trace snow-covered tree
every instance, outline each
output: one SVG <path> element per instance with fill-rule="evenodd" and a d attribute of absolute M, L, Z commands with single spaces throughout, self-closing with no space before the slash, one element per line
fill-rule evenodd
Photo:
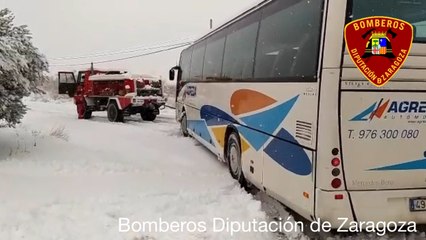
<path fill-rule="evenodd" d="M 35 92 L 39 91 L 37 86 L 43 83 L 45 79 L 44 72 L 48 70 L 48 64 L 44 56 L 40 54 L 37 48 L 33 46 L 30 32 L 26 26 L 14 26 L 14 17 L 9 9 L 4 9 L 0 11 L 0 122 L 4 122 L 11 127 L 20 122 L 26 111 L 25 105 L 23 104 L 22 99 L 24 96 L 28 96 L 31 92 Z"/>

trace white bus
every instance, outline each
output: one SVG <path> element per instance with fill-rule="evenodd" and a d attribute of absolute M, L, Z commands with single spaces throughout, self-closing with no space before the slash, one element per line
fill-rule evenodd
<path fill-rule="evenodd" d="M 419 224 L 426 224 L 426 98 L 426 0 L 270 0 L 262 2 L 206 35 L 181 52 L 180 65 L 170 69 L 170 79 L 177 81 L 176 116 L 184 135 L 191 135 L 228 164 L 231 175 L 244 186 L 255 186 L 281 202 L 303 217 L 311 221 L 320 219 L 331 222 L 335 228 L 340 226 L 342 217 L 354 222 L 413 221 Z M 414 42 L 410 54 L 402 68 L 391 81 L 381 88 L 369 83 L 353 63 L 345 48 L 344 27 L 347 22 L 370 16 L 390 16 L 410 22 L 415 28 Z"/>

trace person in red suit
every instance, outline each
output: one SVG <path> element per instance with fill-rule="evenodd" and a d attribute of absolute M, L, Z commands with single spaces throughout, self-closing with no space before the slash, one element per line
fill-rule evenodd
<path fill-rule="evenodd" d="M 80 86 L 76 88 L 78 89 L 77 90 L 76 93 L 74 97 L 74 101 L 77 107 L 78 119 L 83 119 L 84 117 L 85 111 L 86 106 L 84 96 L 82 96 L 82 90 Z"/>

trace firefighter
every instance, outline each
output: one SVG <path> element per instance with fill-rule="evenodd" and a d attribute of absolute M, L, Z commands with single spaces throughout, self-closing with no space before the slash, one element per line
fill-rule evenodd
<path fill-rule="evenodd" d="M 78 87 L 77 88 L 76 93 L 74 97 L 74 101 L 77 107 L 78 119 L 84 119 L 84 115 L 86 110 L 86 105 L 85 100 L 83 95 L 82 97 L 82 90 L 80 86 Z"/>

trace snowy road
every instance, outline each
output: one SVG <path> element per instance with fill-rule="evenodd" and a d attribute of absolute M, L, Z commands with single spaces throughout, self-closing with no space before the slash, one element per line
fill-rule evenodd
<path fill-rule="evenodd" d="M 222 165 L 213 156 L 191 139 L 181 137 L 174 119 L 174 111 L 168 110 L 164 111 L 155 123 L 142 121 L 136 116 L 126 123 L 109 123 L 104 113 L 97 113 L 93 119 L 89 121 L 76 119 L 75 109 L 71 102 L 59 103 L 48 103 L 28 101 L 29 111 L 22 124 L 15 129 L 0 129 L 0 224 L 0 239 L 66 240 L 147 239 L 229 239 L 228 233 L 151 233 L 118 233 L 118 218 L 128 218 L 132 221 L 155 221 L 160 218 L 170 221 L 208 221 L 215 217 L 230 218 L 234 220 L 265 219 L 265 214 L 261 209 L 261 204 L 239 188 Z M 273 239 L 272 234 L 238 234 L 236 239 Z"/>
<path fill-rule="evenodd" d="M 225 166 L 217 161 L 215 157 L 193 140 L 181 137 L 172 110 L 165 110 L 155 122 L 143 122 L 136 116 L 125 123 L 109 123 L 104 113 L 96 113 L 92 120 L 77 120 L 74 107 L 71 101 L 53 102 L 26 101 L 30 109 L 22 124 L 15 129 L 0 129 L 0 239 L 63 240 L 105 240 L 109 239 L 140 240 L 245 239 L 281 239 L 280 235 L 271 233 L 239 233 L 232 237 L 226 232 L 213 233 L 210 227 L 203 233 L 180 232 L 134 233 L 136 232 L 120 233 L 118 227 L 118 218 L 127 218 L 131 221 L 157 221 L 160 217 L 166 221 L 182 221 L 207 222 L 209 227 L 214 218 L 229 218 L 234 221 L 266 220 L 278 209 L 271 200 L 260 195 L 254 197 L 241 190 L 229 175 Z M 304 235 L 291 233 L 285 237 L 293 239 L 306 239 Z M 407 239 L 424 238 L 424 234 L 408 236 Z M 406 236 L 396 235 L 383 239 L 399 239 Z M 373 235 L 361 235 L 365 240 Z M 262 198 L 261 202 L 253 198 Z"/>

